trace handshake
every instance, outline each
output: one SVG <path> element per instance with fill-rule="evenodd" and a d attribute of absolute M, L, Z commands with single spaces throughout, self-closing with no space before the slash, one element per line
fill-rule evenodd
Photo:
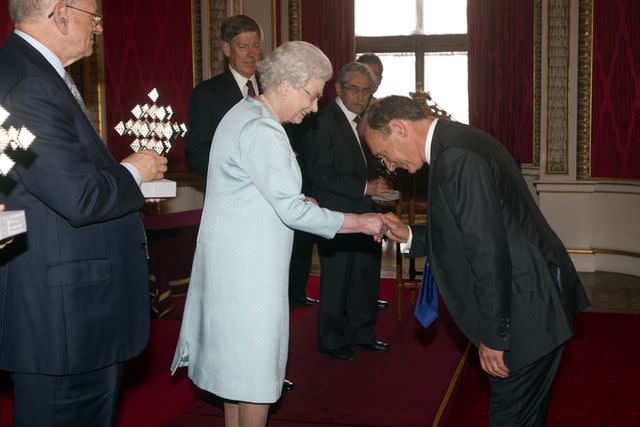
<path fill-rule="evenodd" d="M 376 213 L 356 214 L 346 214 L 343 225 L 339 232 L 344 233 L 362 233 L 374 236 L 375 241 L 381 242 L 382 236 L 386 236 L 395 242 L 406 243 L 409 237 L 409 227 L 404 224 L 397 216 L 390 212 L 383 214 Z"/>

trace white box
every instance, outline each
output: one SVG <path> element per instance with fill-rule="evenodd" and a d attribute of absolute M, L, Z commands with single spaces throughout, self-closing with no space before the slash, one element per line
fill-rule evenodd
<path fill-rule="evenodd" d="M 27 231 L 25 214 L 24 210 L 17 210 L 15 211 L 6 211 L 0 212 L 0 241 L 25 232 Z"/>
<path fill-rule="evenodd" d="M 145 198 L 172 198 L 176 196 L 177 185 L 175 181 L 165 180 L 167 179 L 161 179 L 148 182 L 142 183 L 140 188 Z"/>

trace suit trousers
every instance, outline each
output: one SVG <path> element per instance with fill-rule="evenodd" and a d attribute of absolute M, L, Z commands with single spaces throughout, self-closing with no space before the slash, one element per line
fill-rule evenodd
<path fill-rule="evenodd" d="M 110 427 L 115 424 L 116 407 L 118 400 L 118 394 L 122 370 L 122 364 L 118 363 L 96 370 L 81 374 L 56 376 L 52 375 L 16 373 L 10 374 L 14 384 L 14 427 L 60 427 L 77 426 Z"/>
<path fill-rule="evenodd" d="M 289 302 L 292 304 L 304 304 L 306 297 L 306 287 L 311 267 L 312 255 L 315 238 L 312 234 L 297 230 L 295 230 L 289 272 Z"/>
<path fill-rule="evenodd" d="M 509 377 L 505 379 L 494 377 L 489 377 L 491 385 L 490 418 L 491 427 L 542 427 L 546 425 L 546 420 L 550 391 L 556 376 L 562 357 L 564 346 L 563 344 L 545 356 L 522 368 L 510 373 Z"/>
<path fill-rule="evenodd" d="M 321 351 L 333 350 L 347 345 L 371 343 L 375 338 L 375 330 L 381 261 L 381 245 L 375 242 L 371 236 L 346 234 L 337 236 L 331 240 L 321 239 L 318 243 L 321 268 L 320 287 L 320 300 L 318 322 L 318 344 Z"/>

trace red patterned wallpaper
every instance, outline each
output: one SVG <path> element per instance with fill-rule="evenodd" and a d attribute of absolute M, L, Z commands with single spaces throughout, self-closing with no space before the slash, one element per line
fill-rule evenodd
<path fill-rule="evenodd" d="M 469 118 L 472 125 L 485 130 L 493 135 L 505 145 L 518 164 L 533 162 L 533 96 L 534 0 L 468 0 L 468 38 L 469 90 Z"/>
<path fill-rule="evenodd" d="M 132 137 L 121 137 L 112 129 L 121 120 L 125 121 L 133 117 L 130 111 L 136 104 L 152 103 L 146 95 L 155 87 L 160 94 L 157 105 L 171 105 L 174 109 L 173 121 L 186 123 L 188 114 L 188 102 L 193 86 L 192 59 L 191 2 L 171 0 L 110 0 L 103 2 L 104 30 L 104 49 L 108 144 L 115 157 L 120 160 L 131 153 L 129 146 Z M 169 154 L 169 171 L 174 172 L 188 171 L 184 156 L 184 139 L 174 141 L 174 149 Z"/>
<path fill-rule="evenodd" d="M 640 2 L 636 0 L 593 0 L 592 114 L 591 119 L 592 130 L 591 139 L 591 176 L 597 178 L 640 179 L 640 32 L 637 27 L 640 14 Z"/>

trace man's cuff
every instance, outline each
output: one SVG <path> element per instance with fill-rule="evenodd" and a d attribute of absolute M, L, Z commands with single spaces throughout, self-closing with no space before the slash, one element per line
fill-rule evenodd
<path fill-rule="evenodd" d="M 121 165 L 123 166 L 129 171 L 136 182 L 139 187 L 141 184 L 141 177 L 140 173 L 134 165 L 130 163 L 126 162 L 122 162 Z"/>
<path fill-rule="evenodd" d="M 401 253 L 406 254 L 410 252 L 412 241 L 412 237 L 413 237 L 411 228 L 409 226 L 409 235 L 408 239 L 406 243 L 400 243 L 400 249 Z"/>

